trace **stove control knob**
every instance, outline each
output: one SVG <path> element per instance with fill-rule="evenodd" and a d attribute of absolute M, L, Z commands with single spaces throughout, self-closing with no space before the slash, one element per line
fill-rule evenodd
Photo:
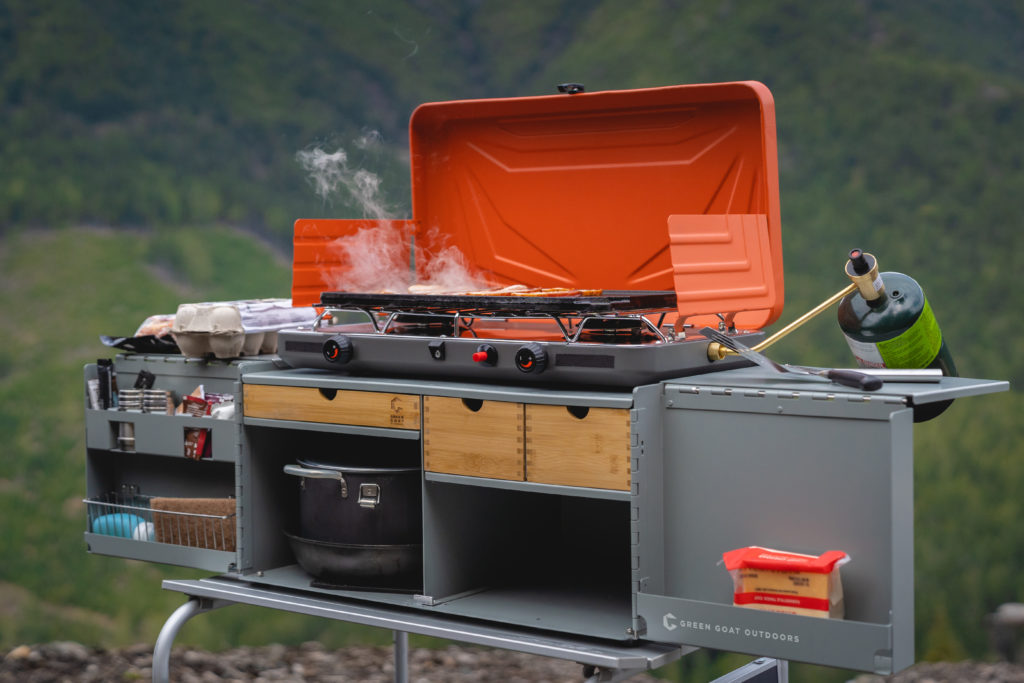
<path fill-rule="evenodd" d="M 515 365 L 521 371 L 527 373 L 538 373 L 543 372 L 546 367 L 548 358 L 544 347 L 535 342 L 529 342 L 520 348 L 515 355 Z"/>
<path fill-rule="evenodd" d="M 323 356 L 328 362 L 344 364 L 351 360 L 353 353 L 353 347 L 349 338 L 344 335 L 334 335 L 329 338 L 323 343 L 322 350 Z"/>
<path fill-rule="evenodd" d="M 496 348 L 489 344 L 480 344 L 472 355 L 472 360 L 483 365 L 490 366 L 495 366 L 497 363 L 498 354 Z"/>

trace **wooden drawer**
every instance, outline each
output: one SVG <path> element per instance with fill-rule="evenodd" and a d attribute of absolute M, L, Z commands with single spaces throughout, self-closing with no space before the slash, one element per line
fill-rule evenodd
<path fill-rule="evenodd" d="M 304 387 L 258 385 L 244 385 L 244 416 L 249 417 L 415 430 L 420 429 L 420 396 L 412 395 L 358 391 L 342 391 Z"/>
<path fill-rule="evenodd" d="M 424 396 L 423 401 L 424 449 L 424 466 L 427 471 L 461 475 L 520 481 L 524 480 L 523 425 L 523 404 L 430 396 Z"/>
<path fill-rule="evenodd" d="M 525 408 L 525 424 L 526 478 L 529 482 L 620 490 L 630 490 L 630 411 L 626 409 L 596 408 L 568 408 L 564 406 L 527 404 Z"/>

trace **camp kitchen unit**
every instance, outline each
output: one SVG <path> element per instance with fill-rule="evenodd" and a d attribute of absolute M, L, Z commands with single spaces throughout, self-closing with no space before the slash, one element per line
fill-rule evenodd
<path fill-rule="evenodd" d="M 164 582 L 191 599 L 169 622 L 156 654 L 165 658 L 179 622 L 212 606 L 246 603 L 557 656 L 610 670 L 652 669 L 697 647 L 888 674 L 914 662 L 913 441 L 915 407 L 1004 390 L 1005 382 L 948 377 L 932 382 L 890 381 L 870 392 L 815 378 L 769 372 L 735 356 L 711 361 L 700 328 L 708 323 L 752 347 L 782 312 L 783 288 L 774 111 L 771 94 L 758 83 L 730 83 L 616 92 L 577 92 L 542 97 L 434 103 L 421 106 L 410 120 L 413 218 L 401 221 L 301 220 L 296 223 L 293 302 L 325 312 L 316 324 L 280 332 L 276 353 L 227 360 L 129 352 L 113 359 L 122 388 L 144 371 L 179 400 L 198 387 L 235 397 L 235 413 L 226 419 L 87 407 L 87 543 L 89 552 L 207 570 L 211 579 Z M 453 244 L 496 284 L 579 290 L 559 297 L 467 296 L 344 291 L 332 279 L 347 266 L 331 245 L 359 230 L 397 228 L 408 234 L 420 260 Z M 844 618 L 821 618 L 738 607 L 722 554 L 751 545 L 813 555 L 841 549 Z M 201 432 L 204 450 L 185 458 L 185 443 Z M 89 364 L 85 380 L 98 378 L 101 368 Z M 843 344 L 839 329 L 821 344 Z"/>

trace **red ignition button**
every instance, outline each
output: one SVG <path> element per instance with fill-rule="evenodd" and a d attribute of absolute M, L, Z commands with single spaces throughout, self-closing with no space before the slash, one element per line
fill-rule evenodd
<path fill-rule="evenodd" d="M 496 349 L 491 344 L 481 344 L 472 355 L 472 361 L 489 366 L 495 366 L 497 362 L 498 354 Z"/>

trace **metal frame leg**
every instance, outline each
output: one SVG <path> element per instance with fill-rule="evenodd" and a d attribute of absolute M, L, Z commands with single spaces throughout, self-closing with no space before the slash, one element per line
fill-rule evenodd
<path fill-rule="evenodd" d="M 408 683 L 408 632 L 395 630 L 394 634 L 394 677 L 395 683 Z"/>
<path fill-rule="evenodd" d="M 153 683 L 169 683 L 169 661 L 174 639 L 182 626 L 194 616 L 232 603 L 204 598 L 191 597 L 188 601 L 176 609 L 164 624 L 157 639 L 154 650 L 152 668 L 152 677 Z"/>

